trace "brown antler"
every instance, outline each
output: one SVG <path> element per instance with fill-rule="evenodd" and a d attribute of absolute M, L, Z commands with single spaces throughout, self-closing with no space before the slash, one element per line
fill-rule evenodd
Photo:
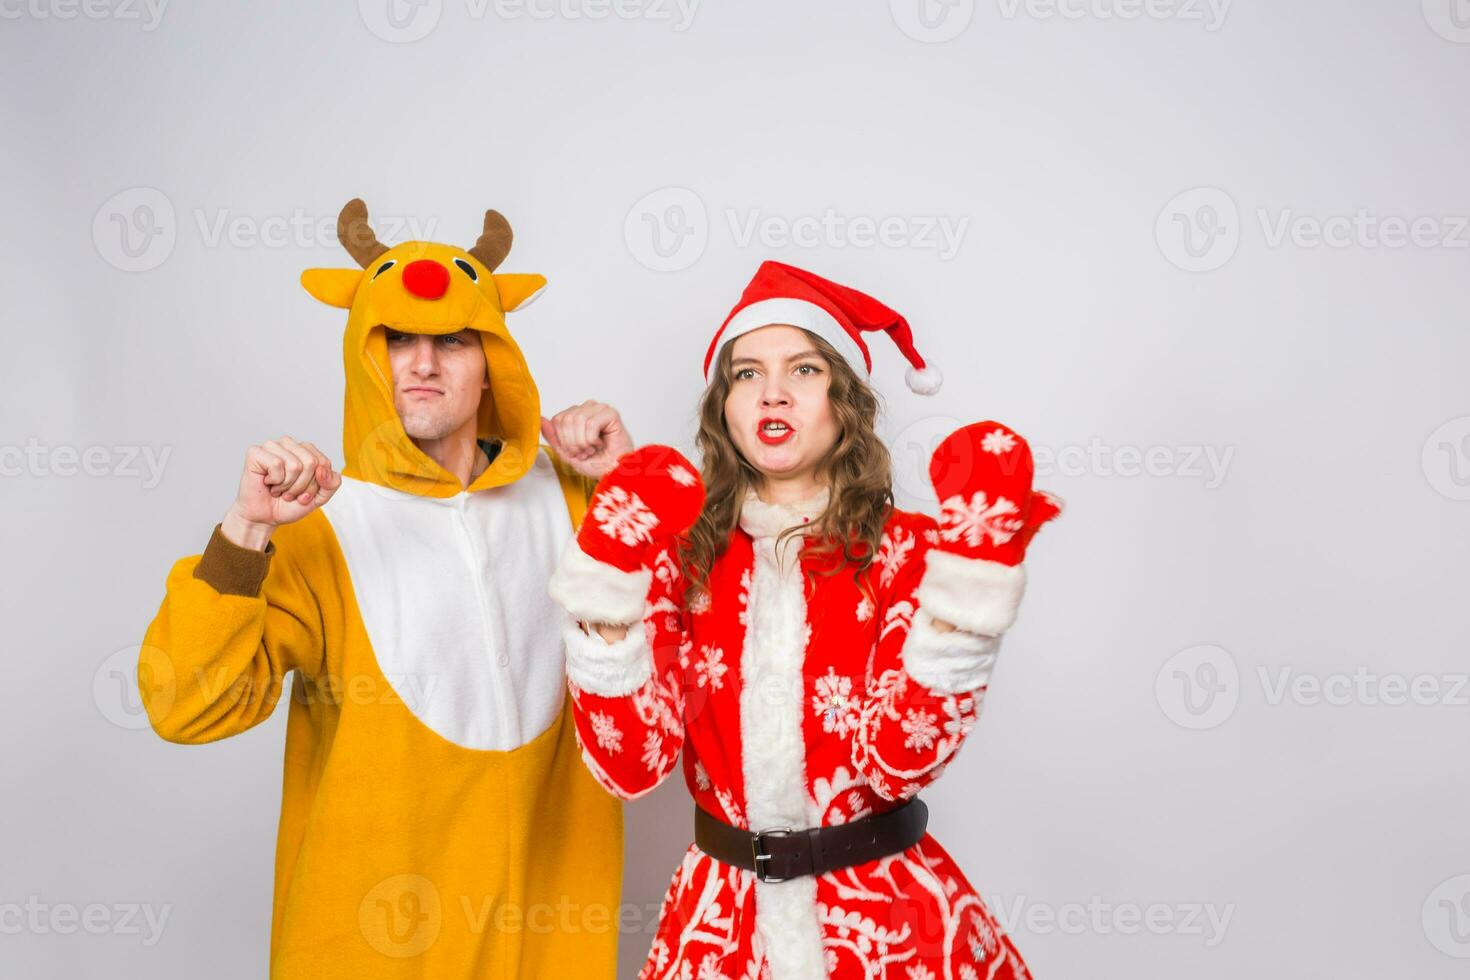
<path fill-rule="evenodd" d="M 345 205 L 339 214 L 337 229 L 339 241 L 356 262 L 364 268 L 387 251 L 388 247 L 379 242 L 368 221 L 366 204 L 359 198 L 354 198 Z"/>
<path fill-rule="evenodd" d="M 482 233 L 474 246 L 467 251 L 492 272 L 496 269 L 510 251 L 513 237 L 509 222 L 497 210 L 486 210 Z"/>

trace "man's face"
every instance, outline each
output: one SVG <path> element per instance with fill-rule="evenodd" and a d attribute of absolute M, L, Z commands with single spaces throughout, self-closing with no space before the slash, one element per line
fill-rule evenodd
<path fill-rule="evenodd" d="M 838 426 L 829 401 L 830 367 L 806 333 L 789 325 L 770 325 L 742 335 L 733 342 L 731 366 L 733 377 L 724 407 L 727 430 L 737 449 L 765 477 L 787 479 L 812 476 L 839 436 Z"/>
<path fill-rule="evenodd" d="M 467 328 L 456 333 L 436 335 L 386 331 L 387 351 L 393 379 L 395 408 L 407 434 L 414 439 L 433 440 L 442 439 L 468 425 L 473 427 L 483 392 L 489 388 L 488 370 L 483 349 L 477 332 Z"/>

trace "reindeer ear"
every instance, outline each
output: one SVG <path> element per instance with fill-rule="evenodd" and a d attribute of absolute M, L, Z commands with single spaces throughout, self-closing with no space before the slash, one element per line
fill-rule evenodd
<path fill-rule="evenodd" d="M 315 298 L 328 305 L 341 308 L 351 308 L 356 291 L 363 278 L 363 271 L 356 269 L 328 269 L 316 268 L 305 270 L 301 275 L 301 282 L 305 289 Z"/>
<path fill-rule="evenodd" d="M 502 302 L 502 310 L 507 313 L 528 306 L 545 288 L 547 281 L 544 276 L 537 274 L 494 274 L 492 276 Z"/>

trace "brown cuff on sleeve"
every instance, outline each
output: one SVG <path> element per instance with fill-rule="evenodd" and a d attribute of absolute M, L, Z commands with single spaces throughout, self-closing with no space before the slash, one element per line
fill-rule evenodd
<path fill-rule="evenodd" d="M 221 525 L 217 524 L 202 556 L 193 573 L 195 578 L 202 580 L 221 594 L 253 597 L 258 595 L 276 549 L 272 541 L 263 552 L 237 545 L 223 535 Z"/>

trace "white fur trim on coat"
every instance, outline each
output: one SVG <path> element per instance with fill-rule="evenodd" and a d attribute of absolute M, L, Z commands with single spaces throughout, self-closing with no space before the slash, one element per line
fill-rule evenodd
<path fill-rule="evenodd" d="M 774 532 L 800 521 L 773 520 L 768 528 L 755 518 L 766 510 L 757 505 L 741 522 L 754 537 L 755 562 L 748 597 L 747 624 L 741 658 L 742 684 L 740 708 L 742 763 L 747 805 L 747 821 L 751 830 L 812 827 L 822 816 L 808 793 L 805 761 L 803 664 L 810 635 L 802 572 L 795 560 L 777 561 Z M 815 876 L 804 876 L 781 882 L 755 882 L 757 928 L 764 943 L 772 980 L 810 980 L 826 976 L 821 923 L 818 918 Z"/>
<path fill-rule="evenodd" d="M 610 624 L 632 624 L 641 621 L 652 580 L 652 571 L 646 568 L 631 572 L 622 570 L 588 556 L 573 537 L 568 543 L 548 584 L 549 595 L 575 619 Z"/>
<path fill-rule="evenodd" d="M 575 622 L 569 621 L 562 626 L 566 650 L 566 670 L 568 679 L 582 690 L 605 697 L 620 697 L 630 695 L 644 686 L 652 675 L 652 657 L 642 623 L 633 624 L 623 639 L 610 643 L 595 632 L 585 634 Z"/>
<path fill-rule="evenodd" d="M 944 620 L 973 633 L 999 635 L 1008 630 L 1014 622 L 1026 583 L 1026 573 L 1023 565 L 1010 566 L 987 559 L 972 558 L 931 548 L 926 555 L 926 569 L 917 591 L 918 605 L 936 619 Z"/>
<path fill-rule="evenodd" d="M 974 691 L 987 685 L 1001 642 L 1001 636 L 978 634 L 963 630 L 940 632 L 934 628 L 932 616 L 921 606 L 916 612 L 901 652 L 905 671 L 923 686 L 941 694 L 961 694 Z"/>

